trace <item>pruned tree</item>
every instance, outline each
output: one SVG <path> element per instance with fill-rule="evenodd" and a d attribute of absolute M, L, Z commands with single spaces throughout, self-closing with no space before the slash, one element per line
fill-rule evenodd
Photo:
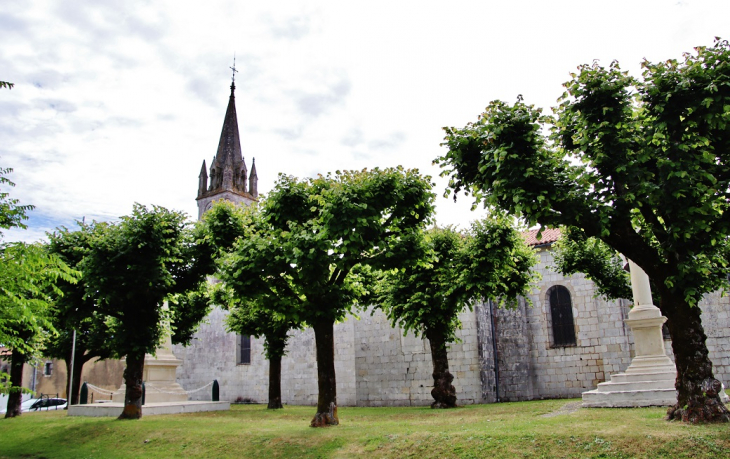
<path fill-rule="evenodd" d="M 678 403 L 669 410 L 668 418 L 692 422 L 729 421 L 730 413 L 719 400 L 720 383 L 713 374 L 697 304 L 704 294 L 728 286 L 727 271 L 730 260 L 730 135 L 728 111 L 730 104 L 730 46 L 719 38 L 713 47 L 696 47 L 696 54 L 685 54 L 683 61 L 645 62 L 642 81 L 622 72 L 615 61 L 607 69 L 597 64 L 580 66 L 554 110 L 555 116 L 546 116 L 520 99 L 513 106 L 499 101 L 492 102 L 478 120 L 462 129 L 446 128 L 447 153 L 436 160 L 451 178 L 450 189 L 473 193 L 476 200 L 549 227 L 570 226 L 580 228 L 586 236 L 598 238 L 639 265 L 653 281 L 660 299 L 658 306 L 668 321 L 678 373 L 676 383 Z M 551 134 L 545 138 L 542 128 L 550 128 Z"/>
<path fill-rule="evenodd" d="M 537 260 L 531 248 L 527 246 L 518 232 L 513 229 L 506 218 L 474 222 L 468 232 L 460 233 L 451 228 L 433 228 L 425 232 L 419 242 L 409 250 L 414 260 L 402 267 L 388 271 L 381 277 L 375 298 L 394 326 L 399 325 L 404 332 L 413 331 L 417 336 L 428 338 L 432 355 L 434 387 L 431 392 L 434 399 L 431 408 L 451 408 L 456 406 L 456 392 L 452 382 L 454 378 L 449 371 L 447 347 L 456 340 L 456 332 L 461 326 L 458 314 L 467 309 L 471 310 L 474 301 L 491 300 L 508 307 L 516 307 L 518 297 L 528 294 L 530 284 L 540 276 L 531 270 Z"/>
<path fill-rule="evenodd" d="M 317 412 L 310 424 L 315 427 L 338 424 L 334 354 L 334 324 L 345 317 L 369 291 L 362 281 L 367 268 L 392 269 L 408 258 L 401 240 L 414 236 L 430 219 L 433 209 L 430 179 L 415 171 L 394 168 L 343 172 L 302 180 L 289 176 L 280 176 L 273 191 L 261 203 L 257 224 L 248 226 L 246 236 L 239 239 L 232 252 L 224 256 L 219 264 L 218 276 L 227 287 L 294 323 L 305 323 L 314 329 L 317 356 L 318 394 Z"/>
<path fill-rule="evenodd" d="M 113 357 L 127 356 L 124 377 L 126 387 L 124 409 L 118 419 L 139 419 L 142 415 L 142 383 L 145 353 L 154 353 L 166 333 L 171 333 L 172 342 L 187 344 L 199 323 L 210 310 L 206 301 L 201 301 L 199 296 L 190 293 L 202 288 L 206 274 L 212 270 L 212 253 L 204 241 L 199 240 L 188 225 L 184 214 L 155 206 L 151 209 L 135 203 L 132 214 L 121 218 L 118 223 L 106 226 L 95 226 L 89 242 L 90 249 L 81 262 L 87 297 L 92 298 L 97 312 L 106 317 L 106 323 L 109 328 L 108 344 L 114 351 Z"/>
<path fill-rule="evenodd" d="M 231 284 L 215 282 L 211 287 L 213 303 L 219 305 L 230 312 L 225 321 L 228 331 L 244 335 L 264 338 L 264 346 L 266 357 L 269 361 L 269 384 L 268 409 L 283 408 L 281 397 L 281 361 L 285 353 L 289 330 L 302 327 L 301 321 L 289 319 L 272 311 L 286 309 L 291 305 L 274 306 L 271 302 L 290 301 L 290 296 L 266 296 L 250 297 L 247 292 L 236 291 Z M 219 257 L 232 251 L 237 241 L 248 233 L 259 231 L 261 225 L 259 208 L 255 205 L 248 207 L 241 207 L 229 201 L 222 200 L 215 203 L 212 208 L 205 213 L 199 225 Z"/>
<path fill-rule="evenodd" d="M 281 394 L 281 378 L 282 358 L 285 354 L 289 330 L 301 328 L 301 324 L 287 318 L 268 309 L 266 304 L 258 304 L 255 300 L 251 301 L 230 290 L 220 289 L 213 296 L 215 304 L 226 305 L 225 308 L 231 312 L 226 318 L 226 327 L 229 332 L 234 332 L 240 335 L 244 335 L 264 338 L 264 345 L 265 355 L 269 362 L 269 372 L 268 409 L 278 409 L 283 408 Z"/>
<path fill-rule="evenodd" d="M 83 368 L 86 363 L 95 358 L 102 359 L 109 358 L 115 353 L 108 340 L 110 332 L 105 316 L 99 311 L 94 297 L 87 294 L 88 287 L 83 277 L 77 282 L 68 282 L 60 280 L 55 285 L 63 294 L 56 298 L 55 307 L 51 316 L 51 321 L 58 334 L 50 338 L 45 347 L 44 356 L 65 360 L 68 370 L 66 387 L 70 405 L 78 404 Z M 95 231 L 103 232 L 108 225 L 104 223 L 87 224 L 79 222 L 78 229 L 72 231 L 66 228 L 60 228 L 49 234 L 49 251 L 70 266 L 81 269 L 83 261 L 90 251 L 90 241 Z M 72 373 L 70 366 L 74 361 Z"/>

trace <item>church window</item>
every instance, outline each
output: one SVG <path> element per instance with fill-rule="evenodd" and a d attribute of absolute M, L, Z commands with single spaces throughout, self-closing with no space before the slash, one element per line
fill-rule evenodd
<path fill-rule="evenodd" d="M 247 365 L 251 363 L 251 337 L 248 335 L 238 335 L 238 356 L 237 363 L 240 364 Z"/>
<path fill-rule="evenodd" d="M 549 294 L 549 298 L 554 346 L 576 346 L 576 340 L 570 293 L 566 287 L 558 285 L 552 288 Z"/>

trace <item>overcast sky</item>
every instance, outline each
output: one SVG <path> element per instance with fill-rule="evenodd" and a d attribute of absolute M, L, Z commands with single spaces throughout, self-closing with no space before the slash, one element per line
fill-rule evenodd
<path fill-rule="evenodd" d="M 677 58 L 697 45 L 711 45 L 715 36 L 730 38 L 730 1 L 477 1 L 463 2 L 385 1 L 349 2 L 265 1 L 58 1 L 4 2 L 0 13 L 0 80 L 16 83 L 12 90 L 0 89 L 0 167 L 13 167 L 11 196 L 36 206 L 26 231 L 6 231 L 5 240 L 36 240 L 60 224 L 70 226 L 77 219 L 111 220 L 131 212 L 133 203 L 154 204 L 198 215 L 195 200 L 201 164 L 216 152 L 229 93 L 232 59 L 236 54 L 236 99 L 242 150 L 248 166 L 255 156 L 261 193 L 270 190 L 279 172 L 307 178 L 328 171 L 404 165 L 435 177 L 439 223 L 465 225 L 482 214 L 470 211 L 470 201 L 462 197 L 457 204 L 441 197 L 445 185 L 431 161 L 442 153 L 443 126 L 461 126 L 475 120 L 491 99 L 513 101 L 521 93 L 527 102 L 549 109 L 564 90 L 561 85 L 578 65 L 597 59 L 606 66 L 614 59 L 638 77 L 641 61 Z"/>

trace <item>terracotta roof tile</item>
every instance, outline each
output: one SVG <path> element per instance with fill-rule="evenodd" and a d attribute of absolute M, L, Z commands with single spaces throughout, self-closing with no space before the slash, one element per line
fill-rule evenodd
<path fill-rule="evenodd" d="M 535 229 L 521 233 L 527 244 L 531 246 L 539 246 L 544 245 L 551 244 L 555 242 L 559 239 L 561 233 L 559 229 L 545 229 L 542 231 L 541 238 L 537 239 L 537 235 L 539 230 Z"/>

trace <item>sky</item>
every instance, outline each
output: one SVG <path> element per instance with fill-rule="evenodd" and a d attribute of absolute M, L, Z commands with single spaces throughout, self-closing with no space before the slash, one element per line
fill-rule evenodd
<path fill-rule="evenodd" d="M 4 2 L 0 14 L 0 80 L 15 83 L 13 90 L 0 89 L 0 167 L 11 167 L 15 188 L 0 187 L 23 204 L 34 204 L 27 230 L 6 230 L 4 241 L 36 241 L 58 226 L 72 227 L 77 219 L 108 221 L 130 213 L 135 202 L 183 211 L 195 219 L 198 177 L 203 159 L 209 163 L 215 154 L 229 97 L 234 54 L 236 70 L 236 100 L 242 151 L 249 168 L 255 157 L 261 194 L 272 188 L 279 173 L 305 178 L 338 170 L 399 166 L 416 169 L 434 178 L 438 224 L 465 226 L 484 215 L 484 210 L 470 211 L 471 200 L 462 196 L 455 202 L 442 196 L 447 183 L 431 161 L 444 153 L 444 126 L 462 127 L 475 120 L 492 99 L 514 102 L 520 93 L 527 102 L 549 111 L 563 91 L 562 85 L 581 63 L 619 61 L 622 68 L 639 77 L 643 59 L 654 62 L 680 57 L 699 45 L 711 45 L 715 37 L 730 38 L 730 2 L 685 0 L 581 1 L 330 1 L 53 1 Z"/>

